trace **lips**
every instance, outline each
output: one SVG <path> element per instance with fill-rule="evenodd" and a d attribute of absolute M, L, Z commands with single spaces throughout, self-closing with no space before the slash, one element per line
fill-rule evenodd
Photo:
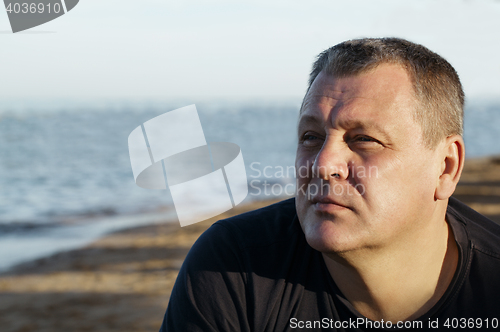
<path fill-rule="evenodd" d="M 315 208 L 316 210 L 324 212 L 336 211 L 337 210 L 349 209 L 351 208 L 346 205 L 341 203 L 337 200 L 327 196 L 322 197 L 318 196 L 314 196 L 310 201 Z"/>

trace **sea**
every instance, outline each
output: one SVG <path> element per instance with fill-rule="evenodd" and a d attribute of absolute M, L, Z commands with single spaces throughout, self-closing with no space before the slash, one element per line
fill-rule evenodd
<path fill-rule="evenodd" d="M 83 246 L 110 232 L 136 226 L 164 222 L 178 222 L 169 190 L 149 190 L 138 187 L 134 181 L 128 149 L 128 135 L 137 127 L 156 116 L 193 103 L 184 101 L 138 102 L 120 101 L 93 103 L 60 102 L 13 105 L 0 105 L 0 271 L 8 269 L 16 264 Z M 231 142 L 240 146 L 247 173 L 249 192 L 245 202 L 256 200 L 290 196 L 295 181 L 293 168 L 297 141 L 296 130 L 300 100 L 281 100 L 277 101 L 213 101 L 196 104 L 207 142 Z M 500 102 L 488 100 L 468 101 L 465 113 L 465 130 L 466 154 L 469 158 L 500 155 L 498 136 L 500 132 Z M 178 140 L 190 133 L 178 132 Z"/>

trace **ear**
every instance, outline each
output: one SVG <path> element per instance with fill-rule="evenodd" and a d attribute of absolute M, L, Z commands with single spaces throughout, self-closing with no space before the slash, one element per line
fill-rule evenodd
<path fill-rule="evenodd" d="M 452 195 L 460 178 L 463 169 L 465 157 L 465 151 L 463 138 L 459 135 L 453 135 L 445 139 L 444 145 L 440 144 L 438 147 L 442 162 L 441 171 L 435 193 L 435 200 L 446 200 Z"/>

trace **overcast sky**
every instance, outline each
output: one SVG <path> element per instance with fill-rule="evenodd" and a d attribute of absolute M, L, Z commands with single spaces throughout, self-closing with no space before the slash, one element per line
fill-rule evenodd
<path fill-rule="evenodd" d="M 500 0 L 428 0 L 410 1 L 392 0 L 326 1 L 317 0 L 299 1 L 285 0 L 220 1 L 198 0 L 80 0 L 79 4 L 67 14 L 53 21 L 22 33 L 12 35 L 6 11 L 0 12 L 0 96 L 1 100 L 78 99 L 88 100 L 109 99 L 241 98 L 300 98 L 304 93 L 311 64 L 319 52 L 343 40 L 360 37 L 396 36 L 420 43 L 445 57 L 458 71 L 469 99 L 484 97 L 495 98 L 500 97 Z"/>

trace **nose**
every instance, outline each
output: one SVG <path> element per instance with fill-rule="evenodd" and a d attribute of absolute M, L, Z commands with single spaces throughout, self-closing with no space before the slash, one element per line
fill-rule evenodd
<path fill-rule="evenodd" d="M 320 151 L 317 153 L 312 166 L 312 173 L 313 177 L 317 177 L 327 181 L 332 179 L 341 180 L 347 179 L 349 175 L 348 158 L 349 148 L 342 142 L 335 142 L 333 137 L 331 137 L 326 139 Z"/>

